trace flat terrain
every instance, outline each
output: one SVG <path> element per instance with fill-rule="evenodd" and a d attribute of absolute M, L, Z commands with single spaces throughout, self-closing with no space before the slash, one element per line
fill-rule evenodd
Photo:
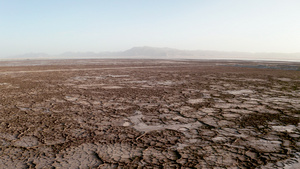
<path fill-rule="evenodd" d="M 149 168 L 294 168 L 299 168 L 300 146 L 300 70 L 300 63 L 268 62 L 210 61 L 156 60 L 57 60 L 45 61 L 0 61 L 0 168 Z"/>

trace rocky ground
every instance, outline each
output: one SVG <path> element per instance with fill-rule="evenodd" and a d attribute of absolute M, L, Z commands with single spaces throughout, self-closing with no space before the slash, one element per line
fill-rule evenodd
<path fill-rule="evenodd" d="M 300 146 L 300 71 L 293 70 L 263 69 L 244 66 L 231 66 L 248 64 L 247 62 L 156 60 L 59 60 L 57 61 L 13 61 L 0 62 L 0 168 L 139 168 L 299 168 Z M 250 65 L 257 64 L 261 65 L 266 63 L 249 62 Z"/>

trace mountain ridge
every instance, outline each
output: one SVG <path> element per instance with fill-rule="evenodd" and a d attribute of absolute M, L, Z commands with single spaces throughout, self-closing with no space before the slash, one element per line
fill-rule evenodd
<path fill-rule="evenodd" d="M 247 60 L 251 59 L 268 60 L 282 60 L 283 57 L 286 60 L 300 60 L 300 53 L 261 53 L 239 52 L 235 52 L 207 50 L 182 50 L 173 48 L 163 47 L 159 47 L 142 46 L 138 47 L 133 47 L 127 50 L 116 52 L 66 52 L 61 54 L 55 55 L 51 55 L 44 53 L 30 53 L 3 58 L 6 59 L 61 59 L 96 58 L 124 58 L 147 59 L 230 59 Z"/>

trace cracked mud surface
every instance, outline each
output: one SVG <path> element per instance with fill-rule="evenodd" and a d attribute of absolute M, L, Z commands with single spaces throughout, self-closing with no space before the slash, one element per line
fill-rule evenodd
<path fill-rule="evenodd" d="M 271 69 L 260 69 L 253 67 L 229 66 L 237 64 L 241 65 L 266 64 L 249 62 L 187 61 L 155 60 L 63 60 L 59 61 L 28 61 L 0 62 L 0 168 L 164 168 L 299 168 L 300 146 L 300 129 L 299 125 L 300 109 L 300 71 Z"/>

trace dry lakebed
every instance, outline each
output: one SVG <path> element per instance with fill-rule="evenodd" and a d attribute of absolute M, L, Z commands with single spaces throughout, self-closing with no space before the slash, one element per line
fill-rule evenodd
<path fill-rule="evenodd" d="M 49 169 L 126 168 L 243 168 L 300 168 L 300 129 L 299 125 L 300 111 L 300 63 L 249 61 L 171 60 L 163 60 L 80 59 L 76 60 L 44 60 L 0 61 L 0 168 L 6 169 L 45 168 Z"/>

